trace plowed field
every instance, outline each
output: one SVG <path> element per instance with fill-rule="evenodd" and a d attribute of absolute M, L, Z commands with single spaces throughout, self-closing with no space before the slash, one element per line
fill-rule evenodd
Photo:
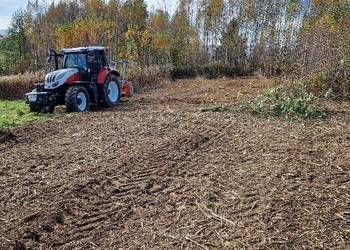
<path fill-rule="evenodd" d="M 241 102 L 249 96 L 255 95 L 271 83 L 263 78 L 213 81 L 204 80 L 182 81 L 166 84 L 163 88 L 133 97 L 114 109 L 60 117 L 48 122 L 33 123 L 17 129 L 0 143 L 0 249 L 234 249 L 238 248 L 257 249 L 350 249 L 350 123 L 347 108 L 341 105 L 334 110 L 334 114 L 328 120 L 297 121 L 268 117 L 256 117 L 241 109 Z"/>

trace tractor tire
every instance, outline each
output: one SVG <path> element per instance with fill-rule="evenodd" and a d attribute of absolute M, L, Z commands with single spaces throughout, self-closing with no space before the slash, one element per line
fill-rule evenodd
<path fill-rule="evenodd" d="M 42 114 L 43 113 L 50 114 L 54 113 L 55 108 L 52 104 L 52 106 L 46 106 L 41 109 Z"/>
<path fill-rule="evenodd" d="M 40 106 L 36 104 L 31 103 L 29 104 L 30 112 L 35 113 L 40 113 L 41 111 L 41 107 Z"/>
<path fill-rule="evenodd" d="M 39 105 L 34 103 L 29 103 L 30 112 L 35 113 L 39 113 L 43 110 L 40 109 L 43 108 Z M 32 92 L 37 92 L 37 90 L 35 89 L 33 89 Z"/>
<path fill-rule="evenodd" d="M 68 89 L 65 95 L 65 103 L 67 112 L 86 112 L 89 110 L 90 102 L 90 97 L 88 92 L 85 87 L 79 86 L 73 86 Z"/>
<path fill-rule="evenodd" d="M 101 98 L 102 96 L 102 103 L 104 107 L 112 107 L 116 106 L 120 102 L 121 94 L 121 87 L 120 89 L 118 78 L 114 76 L 109 76 L 111 77 L 108 77 L 102 89 Z"/>

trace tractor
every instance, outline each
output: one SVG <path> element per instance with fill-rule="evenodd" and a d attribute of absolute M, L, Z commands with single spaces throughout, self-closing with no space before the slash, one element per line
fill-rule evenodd
<path fill-rule="evenodd" d="M 105 47 L 81 47 L 76 48 L 62 49 L 61 53 L 58 53 L 54 50 L 50 50 L 46 63 L 51 63 L 54 58 L 54 71 L 47 74 L 43 83 L 39 83 L 35 85 L 35 89 L 31 92 L 26 94 L 26 98 L 30 108 L 31 112 L 53 113 L 56 105 L 65 105 L 67 112 L 85 112 L 89 110 L 90 104 L 97 104 L 103 107 L 115 107 L 120 101 L 121 96 L 133 96 L 133 86 L 132 82 L 126 80 L 128 62 L 108 63 Z M 122 76 L 118 70 L 120 64 L 122 67 Z"/>

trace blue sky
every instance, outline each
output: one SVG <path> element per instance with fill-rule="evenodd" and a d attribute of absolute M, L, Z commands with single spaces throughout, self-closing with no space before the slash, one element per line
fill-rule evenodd
<path fill-rule="evenodd" d="M 27 0 L 0 0 L 0 29 L 6 29 L 8 26 L 10 22 L 12 16 L 15 11 L 20 8 L 25 8 L 26 6 Z M 153 9 L 158 7 L 159 6 L 164 6 L 163 2 L 165 1 L 161 0 L 144 0 L 147 2 L 149 9 Z M 177 1 L 172 0 L 165 0 L 167 7 L 168 10 L 170 11 L 174 9 Z M 41 0 L 44 1 L 50 2 L 53 0 Z"/>

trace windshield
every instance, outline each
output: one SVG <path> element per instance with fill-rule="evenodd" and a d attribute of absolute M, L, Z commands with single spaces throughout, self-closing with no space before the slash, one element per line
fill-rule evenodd
<path fill-rule="evenodd" d="M 64 60 L 64 68 L 76 68 L 83 69 L 87 68 L 86 59 L 86 54 L 84 53 L 69 53 L 71 54 L 66 54 Z"/>

